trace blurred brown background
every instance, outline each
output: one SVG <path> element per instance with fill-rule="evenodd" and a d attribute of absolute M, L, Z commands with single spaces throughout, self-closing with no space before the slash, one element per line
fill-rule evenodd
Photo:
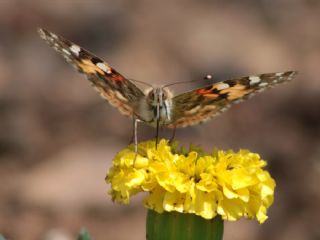
<path fill-rule="evenodd" d="M 164 1 L 106 1 L 92 0 L 20 1 L 0 0 L 0 231 L 10 239 L 37 240 L 73 240 L 81 227 L 86 226 L 95 239 L 144 239 L 145 231 L 144 224 L 146 210 L 142 207 L 138 196 L 129 206 L 114 205 L 107 194 L 108 187 L 103 180 L 113 156 L 129 142 L 131 135 L 131 121 L 120 114 L 93 91 L 84 77 L 76 72 L 37 36 L 36 28 L 40 26 L 66 37 L 100 56 L 127 77 L 153 83 L 165 83 L 198 79 L 198 83 L 174 86 L 176 93 L 204 85 L 201 79 L 207 74 L 212 74 L 215 81 L 252 74 L 291 70 L 298 70 L 299 74 L 296 80 L 289 84 L 279 86 L 231 109 L 226 113 L 206 124 L 177 131 L 177 139 L 185 144 L 192 143 L 200 144 L 209 151 L 213 145 L 225 149 L 247 148 L 261 154 L 269 163 L 269 169 L 277 182 L 275 202 L 269 212 L 269 220 L 264 224 L 243 220 L 233 223 L 226 223 L 225 240 L 272 239 L 320 239 L 319 203 L 320 111 L 320 1 L 289 0 L 195 1 L 188 0 Z M 140 139 L 153 138 L 154 130 L 142 125 L 139 132 Z M 164 132 L 163 136 L 169 136 L 170 132 Z"/>

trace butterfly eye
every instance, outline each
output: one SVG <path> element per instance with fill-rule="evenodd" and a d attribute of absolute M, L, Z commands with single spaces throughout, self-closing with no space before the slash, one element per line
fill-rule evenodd
<path fill-rule="evenodd" d="M 151 91 L 148 96 L 150 96 L 148 97 L 152 100 L 154 100 L 154 96 L 155 98 L 154 93 L 155 92 Z"/>

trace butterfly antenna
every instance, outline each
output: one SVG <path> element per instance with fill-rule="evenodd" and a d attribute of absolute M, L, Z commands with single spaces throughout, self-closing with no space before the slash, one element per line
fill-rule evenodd
<path fill-rule="evenodd" d="M 184 81 L 176 82 L 164 85 L 163 88 L 168 87 L 174 85 L 189 83 L 196 82 L 199 80 L 191 80 L 189 81 Z M 206 75 L 204 78 L 204 80 L 207 80 L 212 79 L 212 75 Z"/>
<path fill-rule="evenodd" d="M 152 87 L 152 85 L 143 81 L 138 80 L 134 79 L 128 79 L 131 81 L 140 83 L 146 85 L 150 87 Z"/>

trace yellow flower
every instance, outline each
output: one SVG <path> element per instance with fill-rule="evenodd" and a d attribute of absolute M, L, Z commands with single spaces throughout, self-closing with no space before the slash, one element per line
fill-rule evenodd
<path fill-rule="evenodd" d="M 134 151 L 133 145 L 121 151 L 115 156 L 112 166 L 107 175 L 106 180 L 111 183 L 111 195 L 116 202 L 125 203 L 129 202 L 130 197 L 140 192 L 150 192 L 143 202 L 145 206 L 160 213 L 164 211 L 170 212 L 174 211 L 199 215 L 206 219 L 211 219 L 220 214 L 223 219 L 233 221 L 243 217 L 251 219 L 255 218 L 262 224 L 267 218 L 267 210 L 273 201 L 275 182 L 267 171 L 263 170 L 266 165 L 265 161 L 260 159 L 259 155 L 243 149 L 238 152 L 215 150 L 209 155 L 198 147 L 192 147 L 189 152 L 182 148 L 178 149 L 177 144 L 170 145 L 168 141 L 162 139 L 156 149 L 154 140 L 140 143 L 138 147 L 138 155 Z"/>

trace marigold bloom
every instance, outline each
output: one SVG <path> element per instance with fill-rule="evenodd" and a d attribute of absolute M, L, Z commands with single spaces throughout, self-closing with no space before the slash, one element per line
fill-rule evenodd
<path fill-rule="evenodd" d="M 117 154 L 113 161 L 113 165 L 107 175 L 106 180 L 111 183 L 111 194 L 114 200 L 121 203 L 128 203 L 131 196 L 141 192 L 150 192 L 144 201 L 145 206 L 158 212 L 158 213 L 175 211 L 183 213 L 190 213 L 198 215 L 206 219 L 211 219 L 220 214 L 223 219 L 233 221 L 243 217 L 251 219 L 255 218 L 262 224 L 267 218 L 267 209 L 273 201 L 275 182 L 267 171 L 263 170 L 266 165 L 265 161 L 260 159 L 259 155 L 243 149 L 238 152 L 215 150 L 209 155 L 199 148 L 191 147 L 189 151 L 177 147 L 177 144 L 170 145 L 168 141 L 163 139 L 155 148 L 155 141 L 148 141 L 140 143 L 138 147 L 138 155 L 134 151 L 133 145 L 128 147 Z"/>

